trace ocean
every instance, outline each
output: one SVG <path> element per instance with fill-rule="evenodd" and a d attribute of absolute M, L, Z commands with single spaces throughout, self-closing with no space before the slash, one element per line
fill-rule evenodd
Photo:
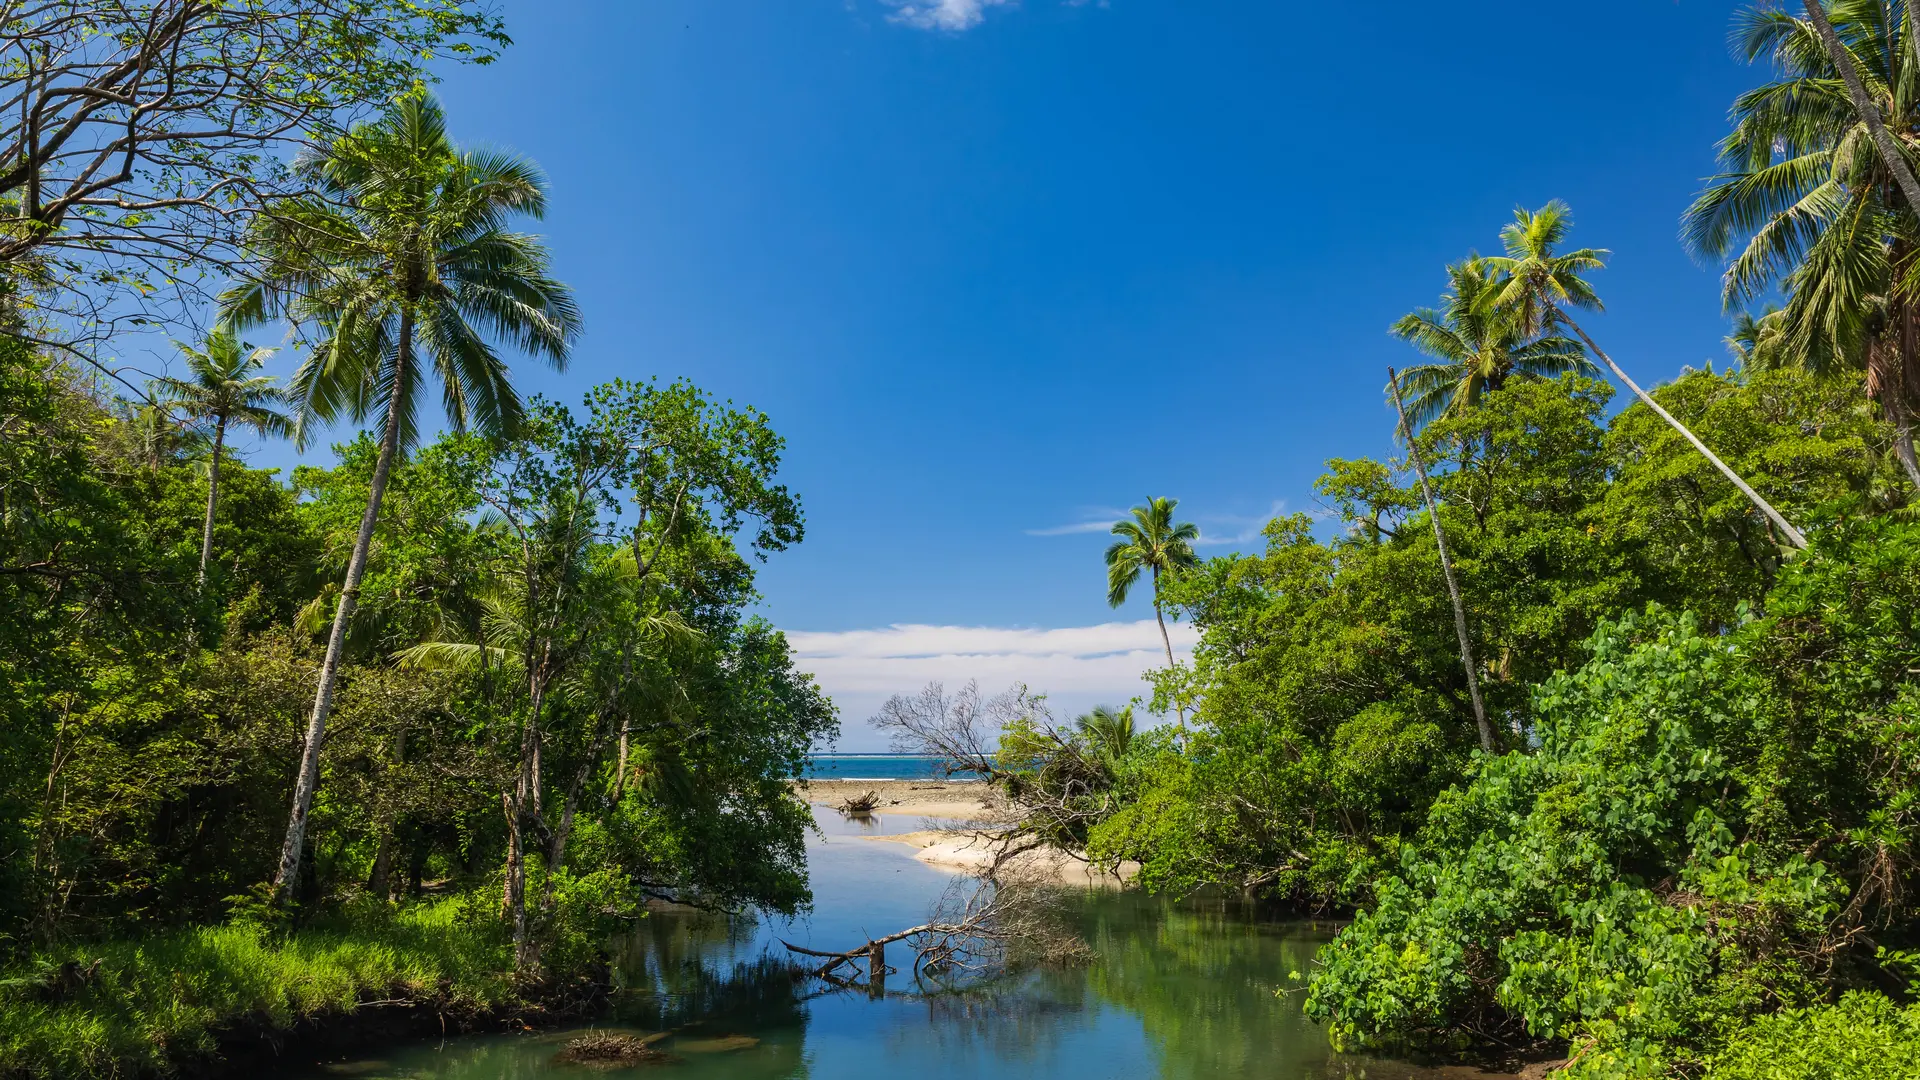
<path fill-rule="evenodd" d="M 896 780 L 947 779 L 937 757 L 902 754 L 810 754 L 810 769 L 808 778 L 826 780 Z M 954 779 L 972 779 L 968 775 Z"/>

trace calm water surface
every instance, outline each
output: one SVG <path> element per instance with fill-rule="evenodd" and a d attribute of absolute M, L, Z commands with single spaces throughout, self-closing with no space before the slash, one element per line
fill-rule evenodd
<path fill-rule="evenodd" d="M 1275 996 L 1290 970 L 1304 970 L 1329 929 L 1311 924 L 1258 922 L 1221 900 L 1174 903 L 1119 891 L 1088 894 L 1080 917 L 1099 960 L 1083 970 L 1037 972 L 963 993 L 914 994 L 910 976 L 894 975 L 883 1000 L 791 980 L 777 938 L 837 950 L 921 922 L 955 877 L 914 860 L 908 846 L 864 838 L 923 827 L 920 818 L 883 814 L 861 823 L 816 810 L 824 834 L 809 843 L 816 904 L 812 916 L 790 921 L 735 921 L 703 916 L 655 916 L 619 946 L 622 979 L 637 991 L 599 1029 L 673 1033 L 658 1045 L 679 1059 L 671 1063 L 604 1071 L 557 1063 L 553 1057 L 577 1031 L 458 1038 L 401 1046 L 381 1055 L 288 1074 L 306 1078 L 335 1077 L 488 1080 L 646 1076 L 666 1080 L 809 1078 L 829 1080 L 1013 1080 L 1017 1078 L 1260 1078 L 1266 1080 L 1352 1076 L 1407 1078 L 1439 1075 L 1389 1063 L 1332 1058 L 1322 1033 L 1300 1015 L 1297 1000 Z"/>

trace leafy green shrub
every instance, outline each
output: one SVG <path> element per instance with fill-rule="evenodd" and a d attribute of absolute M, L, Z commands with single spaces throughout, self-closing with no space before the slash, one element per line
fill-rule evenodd
<path fill-rule="evenodd" d="M 1878 993 L 1855 992 L 1845 995 L 1837 1005 L 1787 1011 L 1761 1018 L 1735 1034 L 1707 1068 L 1707 1080 L 1906 1080 L 1920 1071 L 1920 1006 L 1901 1007 Z"/>
<path fill-rule="evenodd" d="M 1324 950 L 1306 1005 L 1342 1046 L 1379 1049 L 1458 1048 L 1479 1040 L 1558 1039 L 1572 1044 L 1575 1076 L 1638 1076 L 1698 1065 L 1760 1014 L 1824 1001 L 1833 985 L 1887 959 L 1865 956 L 1855 935 L 1865 926 L 1896 940 L 1912 936 L 1915 832 L 1915 740 L 1920 703 L 1910 672 L 1920 665 L 1920 529 L 1840 522 L 1782 578 L 1767 617 L 1718 634 L 1656 610 L 1597 632 L 1588 664 L 1538 685 L 1533 698 L 1537 752 L 1478 759 L 1470 784 L 1443 794 L 1374 904 Z"/>

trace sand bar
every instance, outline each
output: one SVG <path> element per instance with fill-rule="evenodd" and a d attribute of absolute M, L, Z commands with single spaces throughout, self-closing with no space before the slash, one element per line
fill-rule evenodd
<path fill-rule="evenodd" d="M 925 780 L 820 780 L 794 781 L 794 790 L 800 797 L 813 804 L 833 808 L 848 799 L 872 791 L 880 798 L 876 814 L 882 816 L 895 815 L 931 818 L 957 822 L 980 822 L 996 820 L 996 813 L 986 797 L 991 793 L 987 786 L 977 781 Z"/>

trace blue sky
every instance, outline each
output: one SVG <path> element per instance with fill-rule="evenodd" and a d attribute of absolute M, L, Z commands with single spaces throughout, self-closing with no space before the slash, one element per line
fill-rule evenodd
<path fill-rule="evenodd" d="M 1696 265 L 1677 242 L 1677 217 L 1708 174 L 1732 96 L 1764 75 L 1729 56 L 1730 3 L 1268 5 L 1120 0 L 652 0 L 624 3 L 505 0 L 514 46 L 492 67 L 446 70 L 441 91 L 456 138 L 525 152 L 549 172 L 555 204 L 542 229 L 585 311 L 587 333 L 566 376 L 523 366 L 522 386 L 569 398 L 610 377 L 683 377 L 768 412 L 789 443 L 786 478 L 807 506 L 808 540 L 763 569 L 764 612 L 790 631 L 846 709 L 850 749 L 872 745 L 860 722 L 885 690 L 980 669 L 983 682 L 1026 677 L 1070 708 L 1140 692 L 1128 675 L 1160 647 L 1144 600 L 1113 613 L 1104 602 L 1098 523 L 1150 495 L 1175 495 L 1218 554 L 1247 544 L 1274 510 L 1315 510 L 1311 484 L 1327 457 L 1386 454 L 1393 425 L 1380 393 L 1385 367 L 1413 357 L 1384 330 L 1395 317 L 1438 297 L 1446 261 L 1492 246 L 1514 206 L 1564 197 L 1577 213 L 1576 242 L 1615 250 L 1597 284 L 1610 309 L 1590 329 L 1629 370 L 1653 382 L 1724 355 L 1716 268 Z M 270 446 L 255 461 L 282 464 L 292 451 Z"/>

